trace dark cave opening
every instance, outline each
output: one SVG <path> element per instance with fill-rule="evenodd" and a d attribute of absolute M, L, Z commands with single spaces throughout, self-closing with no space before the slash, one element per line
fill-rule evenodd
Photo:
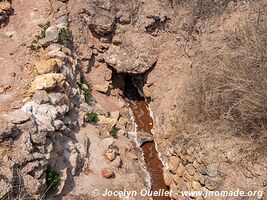
<path fill-rule="evenodd" d="M 112 79 L 113 90 L 114 89 L 120 89 L 122 92 L 122 96 L 123 98 L 127 98 L 128 100 L 137 101 L 142 101 L 146 100 L 143 94 L 143 87 L 144 83 L 143 79 L 143 75 L 137 75 L 122 73 L 117 73 L 117 72 L 113 70 Z"/>

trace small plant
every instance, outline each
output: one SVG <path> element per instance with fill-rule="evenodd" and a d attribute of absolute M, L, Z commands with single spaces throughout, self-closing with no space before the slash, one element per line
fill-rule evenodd
<path fill-rule="evenodd" d="M 91 89 L 89 88 L 82 88 L 83 93 L 85 101 L 88 102 L 90 101 L 92 96 L 91 91 Z"/>
<path fill-rule="evenodd" d="M 49 189 L 51 188 L 54 189 L 59 181 L 60 181 L 60 176 L 59 172 L 53 169 L 50 168 L 52 167 L 48 167 L 46 174 L 46 183 Z"/>
<path fill-rule="evenodd" d="M 113 138 L 117 138 L 117 133 L 119 129 L 115 127 L 114 126 L 110 132 L 110 134 Z"/>
<path fill-rule="evenodd" d="M 37 35 L 35 36 L 37 41 L 42 39 L 45 38 L 45 33 L 47 29 L 51 26 L 51 22 L 49 21 L 47 22 L 43 25 L 39 24 L 38 26 L 42 28 L 41 34 L 39 35 Z"/>
<path fill-rule="evenodd" d="M 81 75 L 80 78 L 80 83 L 83 84 L 89 85 L 87 80 L 86 79 L 84 75 Z"/>
<path fill-rule="evenodd" d="M 72 39 L 72 35 L 71 31 L 67 28 L 61 28 L 59 31 L 58 42 L 63 45 L 68 45 L 69 43 Z"/>
<path fill-rule="evenodd" d="M 78 87 L 81 89 L 84 96 L 85 101 L 88 102 L 90 101 L 92 96 L 91 92 L 92 92 L 90 84 L 86 79 L 83 74 L 82 76 L 81 74 L 80 78 L 80 82 L 77 82 Z"/>
<path fill-rule="evenodd" d="M 87 113 L 87 121 L 92 123 L 96 123 L 98 121 L 98 117 L 97 113 L 93 112 L 89 112 L 91 113 Z"/>
<path fill-rule="evenodd" d="M 28 48 L 29 48 L 33 51 L 37 49 L 37 48 L 33 43 L 29 45 Z"/>

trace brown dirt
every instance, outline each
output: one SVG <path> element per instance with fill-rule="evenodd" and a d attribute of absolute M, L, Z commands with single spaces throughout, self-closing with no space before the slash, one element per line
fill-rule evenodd
<path fill-rule="evenodd" d="M 9 111 L 11 108 L 12 103 L 22 99 L 23 95 L 28 88 L 31 81 L 31 75 L 34 60 L 36 60 L 36 55 L 27 48 L 35 38 L 34 36 L 38 34 L 39 29 L 38 24 L 44 23 L 47 19 L 49 15 L 49 8 L 50 4 L 49 0 L 26 1 L 20 0 L 12 0 L 12 6 L 14 10 L 14 14 L 11 16 L 8 24 L 0 30 L 0 67 L 1 71 L 0 80 L 0 112 Z M 12 37 L 7 37 L 5 33 L 14 32 Z"/>

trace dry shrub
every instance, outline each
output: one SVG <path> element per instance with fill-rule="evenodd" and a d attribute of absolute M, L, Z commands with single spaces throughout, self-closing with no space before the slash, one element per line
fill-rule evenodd
<path fill-rule="evenodd" d="M 241 26 L 234 32 L 229 34 L 226 40 L 212 43 L 209 45 L 204 45 L 196 58 L 196 60 L 190 81 L 185 86 L 186 95 L 185 95 L 182 103 L 179 103 L 177 113 L 180 117 L 183 116 L 187 123 L 190 121 L 194 123 L 210 123 L 217 122 L 226 123 L 232 128 L 233 132 L 243 135 L 263 136 L 267 137 L 267 61 L 266 19 L 262 23 L 248 24 Z"/>

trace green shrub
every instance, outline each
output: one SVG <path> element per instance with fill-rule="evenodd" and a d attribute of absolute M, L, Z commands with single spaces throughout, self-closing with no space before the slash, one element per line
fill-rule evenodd
<path fill-rule="evenodd" d="M 78 87 L 81 89 L 84 96 L 85 101 L 88 102 L 91 100 L 92 95 L 91 93 L 92 91 L 90 83 L 88 82 L 84 76 L 85 75 L 81 75 L 80 78 L 80 82 L 77 82 Z M 87 86 L 84 86 L 85 85 Z"/>
<path fill-rule="evenodd" d="M 95 123 L 98 121 L 98 117 L 97 113 L 93 112 L 89 112 L 91 113 L 87 113 L 87 118 L 86 119 L 88 122 Z"/>
<path fill-rule="evenodd" d="M 50 168 L 52 167 L 48 167 L 46 174 L 46 183 L 48 187 L 54 189 L 59 181 L 60 181 L 60 176 L 59 172 L 53 169 Z"/>
<path fill-rule="evenodd" d="M 67 28 L 61 28 L 59 32 L 58 42 L 63 45 L 69 46 L 68 45 L 72 40 L 72 35 L 71 31 Z"/>
<path fill-rule="evenodd" d="M 84 75 L 81 75 L 80 78 L 80 83 L 83 84 L 89 85 L 89 84 Z"/>
<path fill-rule="evenodd" d="M 49 21 L 47 22 L 43 25 L 39 25 L 41 24 L 37 25 L 42 28 L 41 34 L 39 35 L 37 35 L 35 36 L 37 40 L 41 40 L 41 39 L 45 38 L 45 33 L 47 29 L 51 26 L 51 22 Z"/>
<path fill-rule="evenodd" d="M 83 93 L 85 101 L 88 102 L 90 101 L 92 96 L 91 91 L 91 89 L 89 88 L 82 88 Z"/>
<path fill-rule="evenodd" d="M 28 48 L 30 48 L 32 50 L 36 50 L 37 48 L 33 43 L 29 45 Z"/>
<path fill-rule="evenodd" d="M 113 138 L 117 138 L 117 133 L 119 129 L 115 127 L 114 126 L 110 132 L 110 134 Z"/>

